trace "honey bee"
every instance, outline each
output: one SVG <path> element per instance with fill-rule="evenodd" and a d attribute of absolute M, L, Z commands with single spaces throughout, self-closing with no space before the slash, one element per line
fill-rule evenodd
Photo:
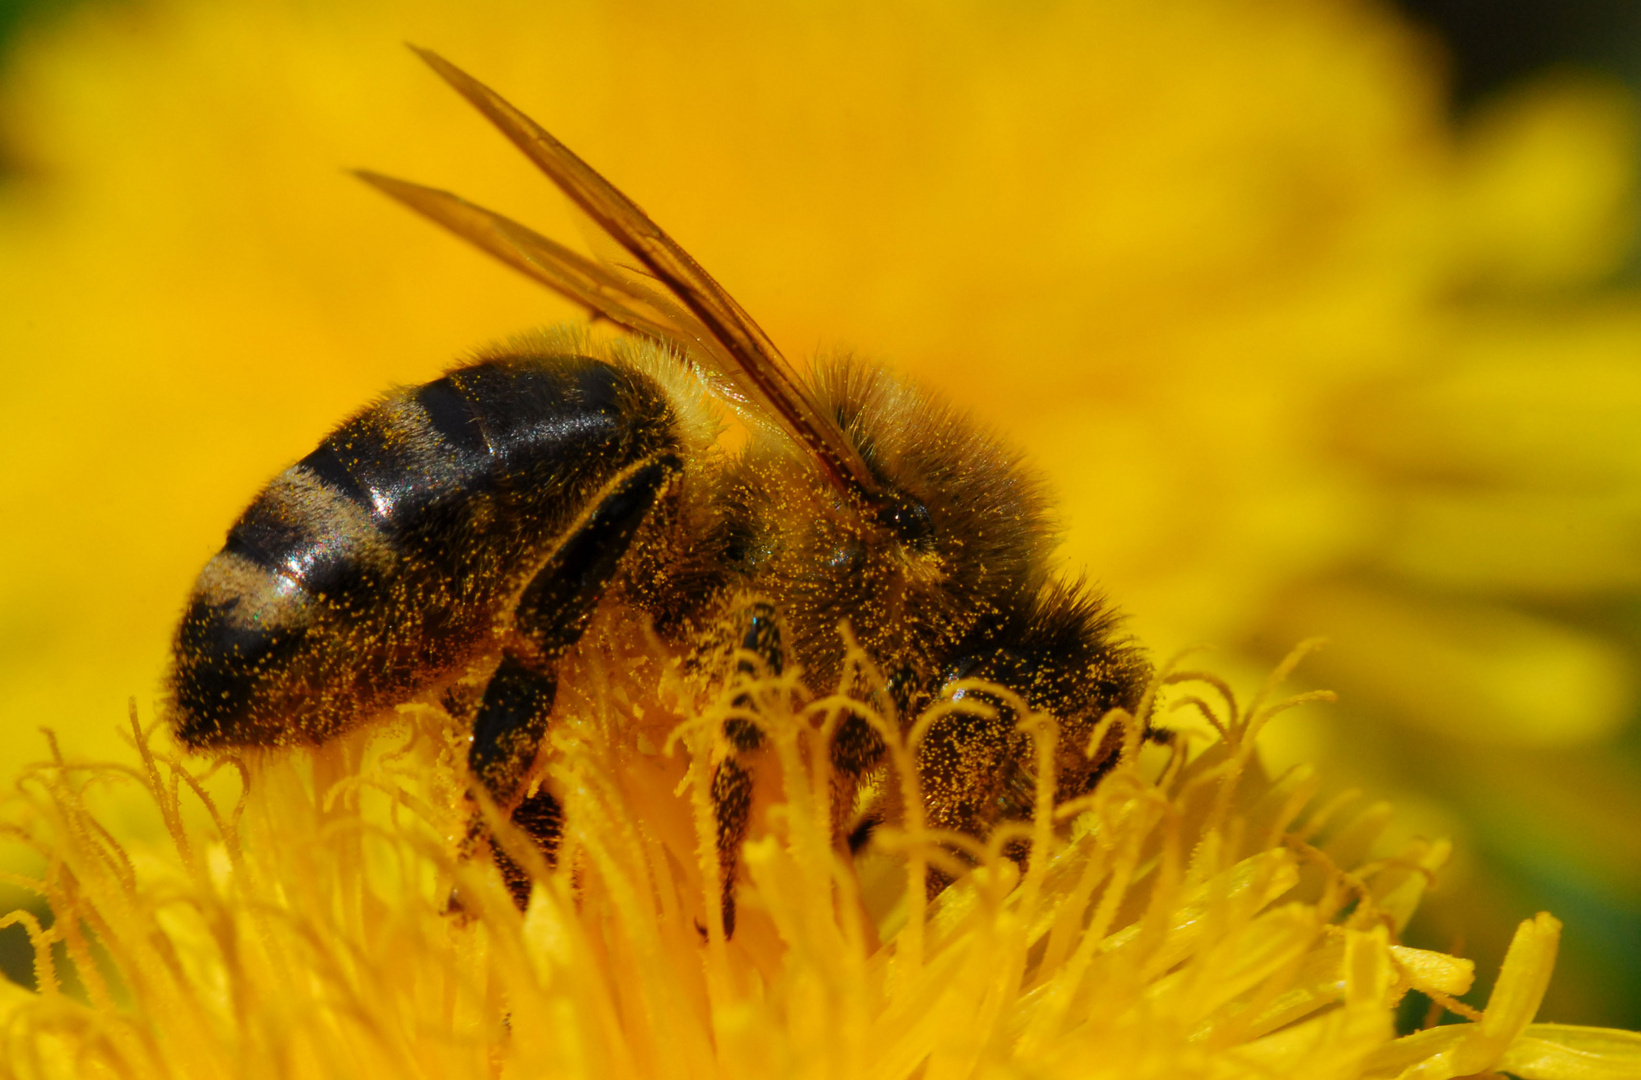
<path fill-rule="evenodd" d="M 505 99 L 435 54 L 420 56 L 532 160 L 636 265 L 598 262 L 449 193 L 363 171 L 363 180 L 629 334 L 631 348 L 578 348 L 576 335 L 527 339 L 488 349 L 428 384 L 393 391 L 353 416 L 261 490 L 198 577 L 176 633 L 166 695 L 173 732 L 189 748 L 318 743 L 477 667 L 489 673 L 472 713 L 469 787 L 522 827 L 552 860 L 564 821 L 553 794 L 526 784 L 551 722 L 561 664 L 577 650 L 601 605 L 646 621 L 669 650 L 704 671 L 727 644 L 776 671 L 795 665 L 812 686 L 835 685 L 845 660 L 844 625 L 884 675 L 898 716 L 911 717 L 963 680 L 991 680 L 1060 719 L 1056 798 L 1085 794 L 1115 756 L 1114 744 L 1084 753 L 1099 718 L 1113 708 L 1135 709 L 1149 666 L 1100 596 L 1051 572 L 1052 522 L 1039 483 L 1009 448 L 974 420 L 880 366 L 846 358 L 824 361 L 801 376 L 739 304 L 634 203 Z M 928 729 L 917 758 L 929 825 L 983 838 L 1000 819 L 1030 817 L 1035 768 L 1028 741 L 1006 709 L 951 713 Z M 726 929 L 733 928 L 736 858 L 748 831 L 757 725 L 730 721 L 712 777 Z M 833 772 L 856 792 L 885 764 L 882 739 L 860 720 L 842 724 L 831 746 Z M 712 396 L 747 416 L 750 438 L 734 453 L 720 447 Z M 839 843 L 854 846 L 888 807 L 838 822 Z M 498 849 L 493 854 L 521 907 L 528 900 L 529 878 Z"/>

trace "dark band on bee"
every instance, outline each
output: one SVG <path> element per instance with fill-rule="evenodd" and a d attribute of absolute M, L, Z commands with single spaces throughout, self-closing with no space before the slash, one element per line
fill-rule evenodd
<path fill-rule="evenodd" d="M 475 458 L 490 454 L 490 447 L 473 407 L 452 376 L 446 376 L 423 385 L 415 391 L 414 398 L 426 414 L 430 425 L 444 443 L 457 453 Z"/>

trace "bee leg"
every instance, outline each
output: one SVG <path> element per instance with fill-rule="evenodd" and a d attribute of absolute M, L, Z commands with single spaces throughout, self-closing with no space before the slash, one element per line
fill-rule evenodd
<path fill-rule="evenodd" d="M 731 755 L 720 761 L 715 768 L 711 785 L 711 795 L 717 832 L 716 837 L 721 876 L 721 911 L 725 938 L 733 935 L 736 920 L 735 887 L 739 851 L 748 834 L 752 796 L 752 777 L 746 768 Z"/>
<path fill-rule="evenodd" d="M 732 936 L 736 918 L 734 891 L 740 850 L 749 831 L 752 801 L 753 776 L 737 756 L 759 749 L 765 736 L 754 720 L 735 716 L 725 722 L 723 735 L 730 751 L 715 767 L 711 787 L 722 888 L 721 907 L 725 937 Z M 740 649 L 745 654 L 737 660 L 735 677 L 740 680 L 751 680 L 782 673 L 784 658 L 774 607 L 765 603 L 755 603 L 750 607 Z M 756 695 L 749 692 L 740 694 L 733 703 L 737 709 L 757 711 Z"/>
<path fill-rule="evenodd" d="M 880 763 L 887 748 L 881 736 L 866 720 L 856 715 L 850 715 L 839 724 L 833 736 L 831 748 L 833 827 L 834 838 L 852 854 L 865 845 L 872 828 L 882 820 L 878 812 L 869 813 L 859 820 L 855 818 L 857 795 L 864 780 Z"/>
<path fill-rule="evenodd" d="M 536 671 L 509 650 L 488 684 L 475 720 L 469 758 L 470 772 L 492 802 L 503 809 L 513 803 L 539 748 L 556 693 L 556 671 Z M 555 860 L 563 814 L 552 794 L 543 789 L 516 804 L 510 819 L 538 843 L 550 866 Z M 527 905 L 531 883 L 528 873 L 498 846 L 492 845 L 492 855 L 506 885 L 520 909 Z M 477 816 L 469 827 L 469 839 L 475 841 L 486 832 Z"/>
<path fill-rule="evenodd" d="M 510 817 L 513 824 L 533 839 L 541 850 L 549 866 L 555 866 L 562 833 L 564 817 L 562 808 L 557 799 L 544 789 L 525 797 L 513 811 Z M 531 884 L 528 872 L 514 861 L 504 850 L 493 849 L 493 858 L 516 905 L 521 911 L 528 906 Z"/>
<path fill-rule="evenodd" d="M 953 711 L 929 726 L 917 752 L 918 777 L 925 804 L 925 821 L 927 828 L 956 832 L 984 840 L 1000 816 L 1007 816 L 1011 805 L 1019 806 L 1010 785 L 1019 778 L 1001 764 L 1028 760 L 1029 744 L 1016 728 L 1014 713 L 999 700 L 983 691 L 960 690 L 950 695 L 953 700 L 968 699 L 987 706 L 991 712 Z M 932 899 L 956 879 L 946 872 L 930 866 L 926 881 L 927 895 Z M 1004 854 L 1012 859 L 1020 855 L 1018 848 L 1005 848 Z M 970 672 L 959 670 L 953 678 L 967 676 Z M 1029 801 L 1022 809 L 1029 811 Z"/>
<path fill-rule="evenodd" d="M 543 740 L 557 688 L 556 662 L 581 639 L 607 586 L 614 577 L 627 550 L 679 466 L 677 458 L 667 454 L 632 467 L 606 488 L 598 505 L 562 541 L 521 593 L 513 618 L 520 647 L 505 649 L 502 660 L 486 688 L 474 722 L 468 769 L 496 807 L 512 807 L 510 819 L 537 842 L 551 865 L 562 833 L 563 809 L 545 789 L 519 801 L 520 790 Z M 520 909 L 528 903 L 530 879 L 521 866 L 492 844 L 495 861 Z"/>
<path fill-rule="evenodd" d="M 833 733 L 830 751 L 831 779 L 832 831 L 834 844 L 840 856 L 854 857 L 866 846 L 873 829 L 898 815 L 896 786 L 890 783 L 865 806 L 860 803 L 862 788 L 872 773 L 881 768 L 888 748 L 877 729 L 858 713 L 845 716 Z M 877 714 L 895 725 L 900 717 L 913 715 L 912 674 L 907 668 L 892 672 L 883 686 L 860 686 L 853 692 L 872 705 Z"/>

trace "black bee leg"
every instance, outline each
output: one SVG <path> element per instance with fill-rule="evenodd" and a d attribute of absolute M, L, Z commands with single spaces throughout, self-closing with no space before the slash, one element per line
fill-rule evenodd
<path fill-rule="evenodd" d="M 726 938 L 733 935 L 736 920 L 735 885 L 740 849 L 748 834 L 752 801 L 752 778 L 746 768 L 733 755 L 720 760 L 713 773 L 711 794 L 717 831 L 716 838 L 721 877 L 721 915 Z"/>
<path fill-rule="evenodd" d="M 638 465 L 613 482 L 596 505 L 561 542 L 524 589 L 514 612 L 515 646 L 507 649 L 485 691 L 474 722 L 469 764 L 471 775 L 498 808 L 511 808 L 511 820 L 538 843 L 551 865 L 555 858 L 563 822 L 562 808 L 545 789 L 520 800 L 519 794 L 544 737 L 557 688 L 556 662 L 581 638 L 628 548 L 678 467 L 677 458 L 666 456 Z M 529 875 L 501 850 L 494 849 L 495 860 L 520 909 L 528 903 Z"/>
<path fill-rule="evenodd" d="M 487 685 L 474 724 L 469 766 L 471 774 L 498 807 L 506 808 L 515 802 L 519 787 L 531 767 L 543 736 L 556 693 L 556 673 L 551 669 L 536 672 L 509 650 Z M 520 802 L 512 810 L 511 819 L 540 845 L 550 865 L 556 857 L 562 814 L 552 794 L 542 790 Z M 493 847 L 493 856 L 507 886 L 521 909 L 527 904 L 531 879 L 521 866 L 498 847 Z M 485 831 L 476 817 L 468 833 L 475 841 Z"/>
<path fill-rule="evenodd" d="M 557 799 L 545 790 L 539 790 L 521 801 L 510 816 L 512 823 L 537 843 L 549 866 L 556 865 L 556 858 L 562 834 L 564 817 L 562 808 Z M 527 871 L 501 849 L 495 848 L 492 852 L 494 861 L 516 905 L 522 910 L 527 907 L 531 888 L 531 882 Z"/>
<path fill-rule="evenodd" d="M 738 757 L 761 747 L 765 737 L 755 721 L 738 716 L 725 721 L 724 735 L 729 751 L 714 769 L 711 790 L 717 834 L 716 839 L 722 884 L 721 903 L 725 937 L 733 933 L 736 915 L 734 890 L 740 849 L 749 831 L 753 784 L 751 774 Z M 774 609 L 766 603 L 751 605 L 739 649 L 754 656 L 743 656 L 737 661 L 735 677 L 744 681 L 781 673 L 784 659 Z M 733 702 L 737 708 L 756 711 L 756 698 L 751 692 L 740 694 Z"/>

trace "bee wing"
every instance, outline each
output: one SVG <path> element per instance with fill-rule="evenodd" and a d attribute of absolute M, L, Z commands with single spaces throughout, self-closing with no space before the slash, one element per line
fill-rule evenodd
<path fill-rule="evenodd" d="M 449 192 L 359 169 L 354 175 L 501 261 L 592 312 L 628 330 L 674 344 L 705 370 L 704 374 L 727 383 L 721 372 L 735 363 L 700 321 L 666 298 L 620 275 L 616 270 L 584 256 L 512 220 Z M 723 388 L 733 400 L 739 392 L 732 383 Z"/>
<path fill-rule="evenodd" d="M 760 327 L 723 288 L 635 204 L 545 130 L 483 84 L 429 50 L 415 49 L 419 56 L 484 115 L 538 167 L 595 224 L 637 260 L 643 272 L 675 297 L 693 324 L 705 330 L 705 337 L 695 339 L 722 368 L 722 374 L 813 456 L 833 486 L 868 503 L 878 502 L 879 487 L 860 455 L 806 391 L 794 370 Z M 613 283 L 631 299 L 640 288 L 608 268 L 600 267 L 606 277 L 599 284 L 599 296 L 606 296 Z M 458 233 L 515 266 L 519 263 L 487 246 L 480 237 L 491 224 L 477 231 L 455 228 Z M 576 255 L 577 262 L 566 264 L 578 275 L 594 264 Z M 508 221 L 504 232 L 515 242 L 519 227 Z M 506 221 L 489 214 L 491 223 Z M 574 255 L 554 243 L 553 248 Z"/>

